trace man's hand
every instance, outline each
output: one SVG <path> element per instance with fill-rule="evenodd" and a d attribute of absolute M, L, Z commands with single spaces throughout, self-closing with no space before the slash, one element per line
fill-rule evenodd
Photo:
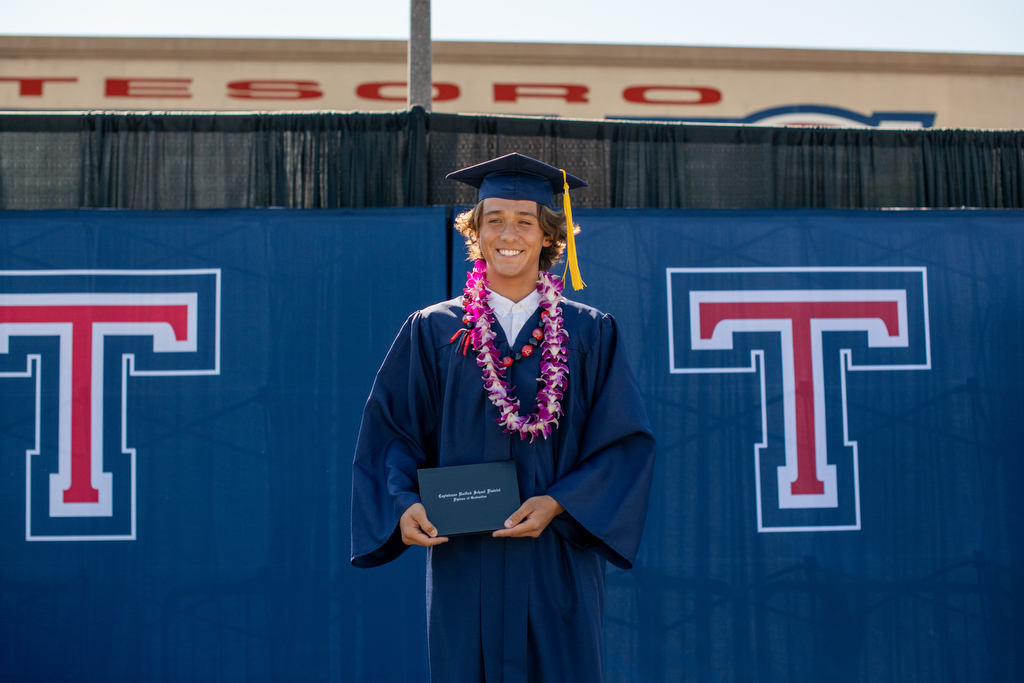
<path fill-rule="evenodd" d="M 529 498 L 515 513 L 513 513 L 505 523 L 505 528 L 493 532 L 493 537 L 538 537 L 555 516 L 564 512 L 564 507 L 551 497 L 546 495 Z"/>
<path fill-rule="evenodd" d="M 439 537 L 436 529 L 430 522 L 427 517 L 424 506 L 420 503 L 415 503 L 408 508 L 402 516 L 399 524 L 402 535 L 402 541 L 407 545 L 418 545 L 428 547 L 437 545 L 448 541 L 448 537 Z"/>

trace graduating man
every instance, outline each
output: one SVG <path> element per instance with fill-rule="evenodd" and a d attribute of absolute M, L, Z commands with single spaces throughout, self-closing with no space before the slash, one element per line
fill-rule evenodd
<path fill-rule="evenodd" d="M 595 683 L 602 679 L 602 627 L 605 561 L 626 569 L 635 561 L 648 504 L 655 445 L 639 392 L 613 318 L 561 296 L 561 279 L 546 272 L 570 243 L 569 261 L 576 276 L 571 226 L 554 208 L 553 194 L 562 192 L 571 225 L 568 191 L 587 184 L 549 165 L 518 154 L 510 154 L 448 175 L 479 189 L 479 204 L 456 220 L 476 264 L 467 281 L 464 296 L 416 312 L 405 322 L 377 375 L 364 412 L 353 467 L 352 564 L 367 568 L 392 561 L 411 545 L 426 546 L 428 642 L 431 681 L 447 683 Z M 514 460 L 522 505 L 494 533 L 442 537 L 429 520 L 419 497 L 417 469 Z"/>

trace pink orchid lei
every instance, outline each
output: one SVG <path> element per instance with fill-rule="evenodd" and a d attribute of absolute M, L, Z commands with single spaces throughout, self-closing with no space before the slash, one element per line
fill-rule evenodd
<path fill-rule="evenodd" d="M 463 319 L 469 326 L 473 348 L 478 352 L 477 363 L 482 370 L 484 386 L 489 399 L 500 411 L 499 422 L 507 433 L 518 432 L 523 440 L 529 435 L 531 442 L 538 436 L 545 438 L 558 426 L 558 418 L 563 414 L 560 403 L 567 384 L 567 350 L 564 345 L 569 333 L 563 328 L 562 312 L 559 306 L 563 284 L 561 278 L 544 271 L 540 273 L 537 286 L 542 312 L 543 340 L 541 344 L 540 381 L 543 385 L 537 394 L 534 413 L 526 418 L 519 416 L 520 404 L 512 393 L 513 389 L 505 380 L 505 367 L 494 344 L 495 334 L 492 329 L 494 314 L 488 303 L 488 296 L 485 261 L 477 260 L 472 271 L 468 275 L 464 291 L 463 306 L 466 313 Z"/>

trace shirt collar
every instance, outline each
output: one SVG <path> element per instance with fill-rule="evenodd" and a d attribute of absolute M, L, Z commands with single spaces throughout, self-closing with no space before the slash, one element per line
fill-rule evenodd
<path fill-rule="evenodd" d="M 488 288 L 488 303 L 495 314 L 504 317 L 509 315 L 513 307 L 518 303 L 527 311 L 532 315 L 533 311 L 539 306 L 540 295 L 537 289 L 533 291 L 519 302 L 514 302 Z"/>

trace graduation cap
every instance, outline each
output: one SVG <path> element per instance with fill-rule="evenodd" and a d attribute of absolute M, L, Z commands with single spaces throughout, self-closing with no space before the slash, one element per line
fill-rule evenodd
<path fill-rule="evenodd" d="M 518 153 L 512 153 L 450 173 L 446 177 L 478 188 L 478 202 L 488 198 L 500 198 L 514 200 L 531 200 L 555 209 L 553 196 L 560 191 L 567 225 L 567 249 L 566 270 L 571 271 L 573 289 L 578 290 L 585 286 L 580 275 L 576 254 L 569 190 L 588 186 L 586 182 L 553 166 Z"/>

